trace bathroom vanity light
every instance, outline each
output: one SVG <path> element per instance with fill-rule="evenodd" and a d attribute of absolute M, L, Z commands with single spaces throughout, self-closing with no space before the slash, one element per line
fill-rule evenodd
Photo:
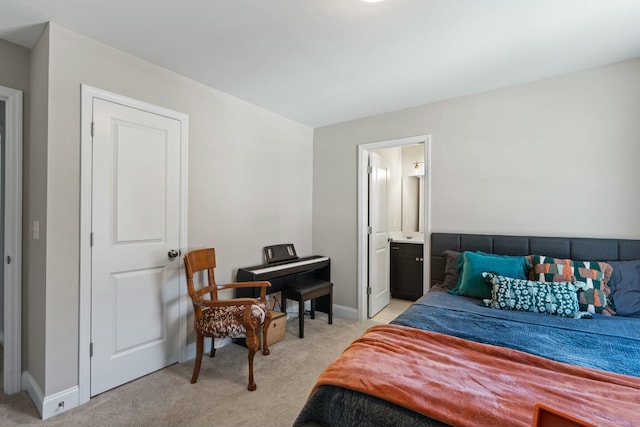
<path fill-rule="evenodd" d="M 412 164 L 414 164 L 413 173 L 414 176 L 424 176 L 424 162 L 421 162 L 417 161 Z"/>

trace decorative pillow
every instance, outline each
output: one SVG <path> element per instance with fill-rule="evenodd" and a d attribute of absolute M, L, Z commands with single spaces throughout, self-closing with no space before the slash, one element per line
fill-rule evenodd
<path fill-rule="evenodd" d="M 457 269 L 457 265 L 460 257 L 460 252 L 455 251 L 451 250 L 445 250 L 443 253 L 446 258 L 444 276 L 444 280 L 441 286 L 445 288 L 452 289 L 456 287 L 459 279 L 459 273 Z"/>
<path fill-rule="evenodd" d="M 607 298 L 611 292 L 608 285 L 612 270 L 611 265 L 605 262 L 589 261 L 575 261 L 568 259 L 560 259 L 538 255 L 534 255 L 533 260 L 532 279 L 540 281 L 553 282 L 567 281 L 572 282 L 583 282 L 587 285 L 587 290 L 578 290 L 578 296 L 580 311 L 603 314 L 607 305 Z M 608 314 L 616 314 L 608 309 Z"/>
<path fill-rule="evenodd" d="M 563 317 L 579 317 L 579 306 L 577 296 L 578 285 L 570 282 L 553 282 L 533 281 L 522 279 L 516 279 L 485 272 L 482 277 L 492 286 L 492 297 L 483 301 L 488 307 L 507 310 L 514 310 L 557 315 Z"/>
<path fill-rule="evenodd" d="M 632 260 L 628 261 L 611 261 L 610 264 L 613 269 L 609 283 L 609 287 L 611 291 L 610 298 L 615 306 L 615 310 L 617 315 L 633 317 L 640 317 L 640 260 Z"/>
<path fill-rule="evenodd" d="M 452 294 L 471 297 L 481 299 L 491 298 L 491 288 L 486 282 L 482 276 L 482 272 L 490 272 L 509 277 L 523 279 L 527 278 L 529 263 L 525 257 L 519 256 L 511 256 L 488 254 L 481 252 L 474 252 L 464 251 L 460 257 L 458 263 L 458 269 L 460 272 L 459 280 L 457 286 L 449 292 Z"/>

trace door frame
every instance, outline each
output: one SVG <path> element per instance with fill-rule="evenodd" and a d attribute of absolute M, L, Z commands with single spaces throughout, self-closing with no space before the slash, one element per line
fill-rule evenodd
<path fill-rule="evenodd" d="M 358 145 L 358 233 L 358 320 L 364 320 L 368 318 L 367 300 L 368 272 L 369 268 L 368 261 L 368 168 L 369 151 L 424 143 L 425 167 L 425 181 L 423 198 L 424 231 L 425 239 L 423 249 L 423 253 L 425 261 L 423 265 L 423 275 L 424 279 L 423 292 L 427 291 L 429 287 L 430 252 L 431 216 L 430 202 L 432 177 L 431 172 L 431 134 L 422 135 L 362 144 Z"/>
<path fill-rule="evenodd" d="M 23 91 L 0 86 L 0 100 L 5 101 L 5 138 L 5 158 L 3 163 L 5 196 L 4 201 L 4 256 L 8 257 L 1 261 L 5 263 L 4 270 L 4 346 L 3 387 L 6 395 L 22 391 L 21 353 L 22 279 L 22 208 L 23 124 Z"/>
<path fill-rule="evenodd" d="M 187 188 L 188 180 L 188 115 L 83 84 L 81 88 L 81 158 L 80 213 L 80 281 L 79 304 L 79 362 L 78 383 L 79 405 L 90 401 L 91 362 L 90 357 L 91 329 L 91 248 L 90 242 L 92 211 L 92 125 L 93 99 L 96 98 L 123 105 L 178 120 L 181 124 L 180 140 L 180 239 L 179 250 L 185 253 L 188 246 L 187 240 L 188 200 Z M 187 361 L 187 331 L 188 299 L 186 293 L 186 287 L 182 286 L 180 290 L 179 313 L 179 339 L 180 343 L 179 362 Z M 184 276 L 184 267 L 181 259 L 179 276 L 181 284 Z"/>

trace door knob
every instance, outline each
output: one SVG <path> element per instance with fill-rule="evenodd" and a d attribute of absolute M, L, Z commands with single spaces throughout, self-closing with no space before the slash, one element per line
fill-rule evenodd
<path fill-rule="evenodd" d="M 173 249 L 168 252 L 168 257 L 171 258 L 176 258 L 179 254 L 179 252 Z"/>

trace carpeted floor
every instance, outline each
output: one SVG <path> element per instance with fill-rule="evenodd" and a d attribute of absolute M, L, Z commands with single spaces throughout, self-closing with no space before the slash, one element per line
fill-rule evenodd
<path fill-rule="evenodd" d="M 315 320 L 305 319 L 305 339 L 297 338 L 297 319 L 288 320 L 285 339 L 273 345 L 269 356 L 256 354 L 254 365 L 257 391 L 247 392 L 248 369 L 246 348 L 232 344 L 217 350 L 215 358 L 204 357 L 198 383 L 191 385 L 190 380 L 193 367 L 193 360 L 180 364 L 176 364 L 97 396 L 84 405 L 44 421 L 40 420 L 36 409 L 25 392 L 0 397 L 0 425 L 73 426 L 202 426 L 206 425 L 227 426 L 290 426 L 303 406 L 316 379 L 325 367 L 337 357 L 352 340 L 362 335 L 366 329 L 377 323 L 372 321 L 361 322 L 334 317 L 334 325 L 328 325 L 326 315 L 319 313 Z"/>

